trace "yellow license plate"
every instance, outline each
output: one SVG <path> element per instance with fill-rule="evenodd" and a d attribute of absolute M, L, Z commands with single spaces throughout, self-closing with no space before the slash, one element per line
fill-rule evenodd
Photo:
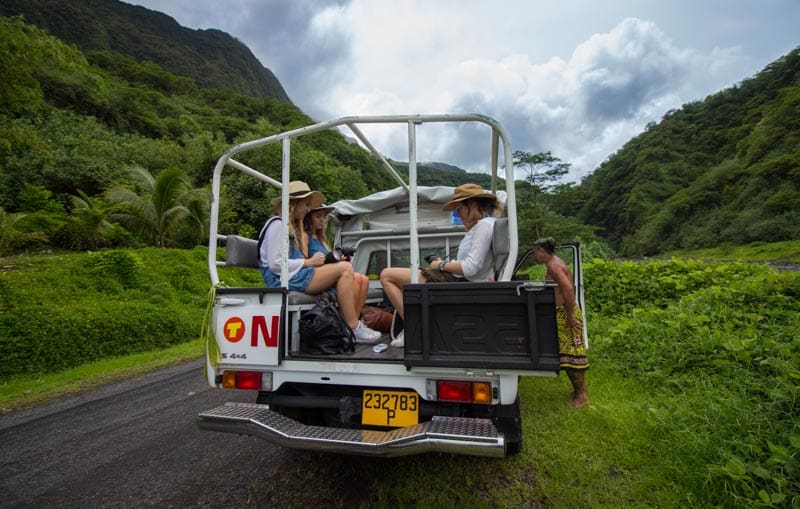
<path fill-rule="evenodd" d="M 419 395 L 413 392 L 370 390 L 364 390 L 362 400 L 362 424 L 395 427 L 404 427 L 418 424 L 419 402 Z"/>

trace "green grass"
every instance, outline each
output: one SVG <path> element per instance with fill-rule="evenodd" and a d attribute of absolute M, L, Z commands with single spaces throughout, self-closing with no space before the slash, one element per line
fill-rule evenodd
<path fill-rule="evenodd" d="M 769 243 L 758 242 L 743 246 L 725 245 L 712 248 L 692 250 L 678 250 L 664 253 L 663 257 L 672 257 L 732 261 L 767 262 L 785 262 L 800 263 L 800 240 Z"/>
<path fill-rule="evenodd" d="M 620 376 L 596 358 L 586 377 L 591 399 L 590 405 L 580 412 L 565 407 L 571 387 L 563 374 L 556 383 L 549 379 L 523 379 L 521 386 L 521 397 L 524 402 L 525 452 L 516 460 L 522 463 L 523 469 L 537 471 L 537 483 L 545 504 L 555 507 L 678 507 L 690 494 L 661 475 L 657 457 L 650 453 L 654 430 L 642 416 L 655 394 L 643 391 L 637 384 Z"/>

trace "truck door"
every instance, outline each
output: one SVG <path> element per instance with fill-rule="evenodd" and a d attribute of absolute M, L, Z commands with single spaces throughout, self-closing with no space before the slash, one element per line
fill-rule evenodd
<path fill-rule="evenodd" d="M 588 348 L 589 344 L 586 323 L 586 310 L 585 306 L 582 261 L 580 242 L 566 242 L 556 248 L 555 254 L 567 264 L 573 277 L 573 283 L 575 290 L 575 297 L 576 303 L 581 310 L 583 318 L 583 339 Z M 527 250 L 520 258 L 515 267 L 513 279 L 518 280 L 544 280 L 546 271 L 544 265 L 537 264 L 531 252 Z"/>
<path fill-rule="evenodd" d="M 556 248 L 556 255 L 564 261 L 569 267 L 573 277 L 573 283 L 576 303 L 581 310 L 583 321 L 583 336 L 584 344 L 589 347 L 586 321 L 586 311 L 585 307 L 582 262 L 580 246 L 580 242 L 567 242 Z"/>

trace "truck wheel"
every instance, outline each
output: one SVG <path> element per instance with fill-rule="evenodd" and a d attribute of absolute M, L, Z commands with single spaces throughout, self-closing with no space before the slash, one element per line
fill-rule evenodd
<path fill-rule="evenodd" d="M 522 451 L 523 441 L 521 412 L 518 396 L 516 400 L 512 405 L 502 407 L 498 413 L 499 415 L 493 419 L 496 427 L 505 436 L 506 442 L 506 450 L 508 454 L 517 454 Z"/>

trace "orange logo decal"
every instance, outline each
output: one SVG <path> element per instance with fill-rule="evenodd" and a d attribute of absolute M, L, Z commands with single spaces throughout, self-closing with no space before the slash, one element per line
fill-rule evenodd
<path fill-rule="evenodd" d="M 225 323 L 223 327 L 223 334 L 228 341 L 235 343 L 243 338 L 245 331 L 244 321 L 238 317 L 230 317 Z"/>

